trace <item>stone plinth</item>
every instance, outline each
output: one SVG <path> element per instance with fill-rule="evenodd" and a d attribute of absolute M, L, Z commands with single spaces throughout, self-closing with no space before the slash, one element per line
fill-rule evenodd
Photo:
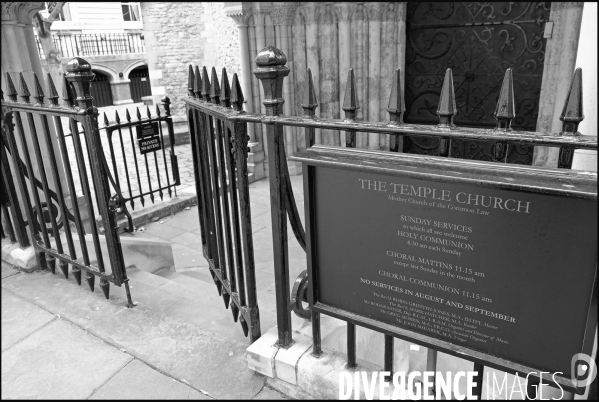
<path fill-rule="evenodd" d="M 134 103 L 131 97 L 130 84 L 130 80 L 126 80 L 118 81 L 111 81 L 110 83 L 114 105 L 119 105 L 130 104 Z"/>

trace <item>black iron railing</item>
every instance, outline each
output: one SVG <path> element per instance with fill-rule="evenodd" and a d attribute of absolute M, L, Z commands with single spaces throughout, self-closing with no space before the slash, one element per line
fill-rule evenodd
<path fill-rule="evenodd" d="M 63 84 L 63 96 L 66 106 L 58 105 L 59 96 L 49 73 L 47 77 L 48 102 L 44 102 L 45 95 L 38 77 L 33 74 L 35 92 L 33 104 L 24 75 L 20 73 L 20 94 L 15 87 L 9 72 L 6 76 L 7 101 L 2 95 L 3 132 L 2 137 L 2 166 L 3 186 L 8 194 L 2 199 L 3 212 L 10 217 L 14 236 L 6 224 L 9 237 L 19 241 L 21 247 L 34 246 L 38 267 L 50 269 L 53 274 L 57 265 L 64 276 L 68 278 L 70 264 L 72 274 L 80 285 L 82 270 L 86 272 L 85 280 L 93 292 L 96 276 L 100 279 L 100 287 L 105 297 L 109 299 L 109 283 L 119 286 L 125 285 L 129 306 L 133 307 L 116 222 L 116 212 L 121 207 L 120 198 L 111 197 L 111 185 L 118 192 L 106 163 L 98 126 L 98 113 L 92 102 L 90 86 L 94 76 L 91 65 L 81 58 L 74 58 L 67 65 L 67 72 Z M 64 127 L 69 127 L 74 141 L 72 153 L 67 146 Z M 89 227 L 85 226 L 84 214 L 87 214 Z M 80 186 L 75 186 L 75 177 L 80 181 Z M 83 136 L 79 134 L 81 125 Z"/>
<path fill-rule="evenodd" d="M 53 34 L 53 42 L 60 55 L 64 57 L 107 55 L 138 53 L 144 53 L 145 49 L 143 33 L 100 33 L 98 34 Z M 43 48 L 38 37 L 36 37 L 37 46 L 40 58 L 45 58 Z"/>
<path fill-rule="evenodd" d="M 373 133 L 390 135 L 390 152 L 403 152 L 403 136 L 431 136 L 439 139 L 438 155 L 448 157 L 452 139 L 490 141 L 493 145 L 493 162 L 505 163 L 509 146 L 522 145 L 559 147 L 559 168 L 571 169 L 575 149 L 597 150 L 597 138 L 578 133 L 578 126 L 582 119 L 581 70 L 576 70 L 562 115 L 563 130 L 557 134 L 511 130 L 511 123 L 515 116 L 512 71 L 506 71 L 495 114 L 497 123 L 495 129 L 459 128 L 452 123 L 456 112 L 452 73 L 447 69 L 438 109 L 439 123 L 436 127 L 403 123 L 404 105 L 398 69 L 392 78 L 392 89 L 388 105 L 389 121 L 377 123 L 357 121 L 355 113 L 358 107 L 353 70 L 349 72 L 343 109 L 345 113 L 345 120 L 318 119 L 313 111 L 319 106 L 309 69 L 308 83 L 302 104 L 304 116 L 283 116 L 283 80 L 289 73 L 286 56 L 275 47 L 267 46 L 256 58 L 255 76 L 262 81 L 266 115 L 245 113 L 242 108 L 243 98 L 237 76 L 233 76 L 232 93 L 224 68 L 219 84 L 214 67 L 210 82 L 205 66 L 201 75 L 198 67 L 189 69 L 188 96 L 186 103 L 193 148 L 203 245 L 215 282 L 227 305 L 230 298 L 243 311 L 255 310 L 251 323 L 255 336 L 260 334 L 258 305 L 245 304 L 236 295 L 243 282 L 231 275 L 235 272 L 244 274 L 255 299 L 253 256 L 252 243 L 242 244 L 244 258 L 239 257 L 239 244 L 231 241 L 230 227 L 231 219 L 235 219 L 226 208 L 227 195 L 242 194 L 247 191 L 247 144 L 246 129 L 247 123 L 265 124 L 268 151 L 278 338 L 278 346 L 286 348 L 292 345 L 291 310 L 302 317 L 311 319 L 313 336 L 313 356 L 321 356 L 320 312 L 306 311 L 302 302 L 314 303 L 314 288 L 308 284 L 305 271 L 297 280 L 294 295 L 290 294 L 287 218 L 300 245 L 306 250 L 306 238 L 294 199 L 289 177 L 283 140 L 284 126 L 303 127 L 307 147 L 315 146 L 315 129 L 345 130 L 346 148 L 356 148 L 356 134 Z M 348 366 L 356 366 L 356 324 L 347 321 Z M 420 334 L 410 332 L 409 340 L 429 346 L 426 371 L 436 371 L 437 348 L 423 341 Z M 385 334 L 384 370 L 393 372 L 393 335 Z M 234 142 L 236 170 L 227 173 L 230 164 L 218 160 L 229 153 L 228 142 Z M 241 224 L 252 227 L 249 215 L 249 200 L 245 199 L 240 208 L 246 215 L 241 217 Z M 480 380 L 485 366 L 473 357 L 475 370 Z M 477 354 L 465 347 L 460 356 L 466 359 Z M 528 395 L 536 395 L 533 381 L 529 381 Z M 522 366 L 506 367 L 513 372 L 524 373 Z M 482 393 L 482 381 L 475 391 L 480 400 Z M 251 230 L 244 235 L 251 243 Z M 239 261 L 246 265 L 240 270 Z"/>

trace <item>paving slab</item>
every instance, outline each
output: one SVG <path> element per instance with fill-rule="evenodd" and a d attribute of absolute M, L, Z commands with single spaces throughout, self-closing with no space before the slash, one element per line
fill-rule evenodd
<path fill-rule="evenodd" d="M 201 248 L 202 244 L 201 235 L 197 233 L 191 232 L 183 232 L 183 233 L 170 239 L 171 242 L 180 244 L 191 248 L 196 250 Z"/>
<path fill-rule="evenodd" d="M 191 324 L 174 318 L 143 305 L 127 309 L 125 300 L 119 295 L 114 295 L 107 301 L 98 290 L 93 294 L 84 286 L 79 287 L 71 276 L 68 280 L 58 276 L 42 272 L 25 275 L 16 275 L 3 280 L 2 287 L 30 300 L 39 295 L 35 302 L 39 306 L 60 315 L 119 349 L 125 349 L 127 353 L 174 378 L 187 383 L 195 389 L 203 389 L 215 398 L 240 399 L 253 398 L 261 390 L 265 382 L 264 377 L 248 370 L 245 358 L 245 350 L 249 344 L 249 340 L 242 342 L 224 338 L 207 332 Z M 235 379 L 224 388 L 222 378 Z M 227 313 L 222 305 L 222 312 Z M 81 377 L 82 370 L 77 377 Z"/>
<path fill-rule="evenodd" d="M 133 360 L 98 390 L 88 399 L 105 399 L 109 400 L 128 399 L 178 399 L 182 400 L 191 399 L 195 400 L 211 398 L 151 368 L 137 360 Z"/>
<path fill-rule="evenodd" d="M 183 229 L 179 228 L 169 225 L 160 224 L 159 221 L 145 225 L 145 231 L 140 233 L 146 233 L 150 235 L 158 237 L 165 240 L 169 240 L 185 232 Z"/>
<path fill-rule="evenodd" d="M 93 391 L 101 386 L 113 376 L 132 359 L 131 355 L 122 352 L 76 326 L 59 318 L 33 334 L 2 354 L 2 399 L 85 399 L 92 395 Z"/>
<path fill-rule="evenodd" d="M 263 400 L 285 400 L 290 399 L 286 397 L 286 396 L 279 392 L 267 386 L 265 386 L 259 394 L 255 397 L 252 399 Z"/>
<path fill-rule="evenodd" d="M 10 265 L 2 261 L 1 266 L 1 278 L 3 279 L 10 276 L 14 275 L 19 274 L 19 271 L 15 269 Z"/>
<path fill-rule="evenodd" d="M 148 307 L 157 311 L 163 311 L 181 299 L 181 296 L 167 292 L 159 290 L 157 286 L 150 285 L 130 277 L 130 290 L 133 302 L 138 304 L 148 306 Z M 117 297 L 123 300 L 126 300 L 126 292 L 124 287 L 111 286 L 110 293 L 112 297 Z M 156 276 L 157 275 L 149 274 L 148 275 Z"/>
<path fill-rule="evenodd" d="M 186 231 L 192 231 L 200 228 L 199 227 L 198 209 L 197 206 L 186 210 L 182 211 L 164 220 L 164 224 L 176 227 L 182 229 Z"/>
<path fill-rule="evenodd" d="M 17 296 L 8 290 L 2 289 L 1 294 L 2 313 L 1 316 L 2 329 L 1 334 L 1 350 L 4 351 L 56 318 L 54 315 Z"/>

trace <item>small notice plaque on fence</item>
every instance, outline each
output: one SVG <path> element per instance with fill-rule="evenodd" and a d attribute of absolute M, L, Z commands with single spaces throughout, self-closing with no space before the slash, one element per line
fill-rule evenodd
<path fill-rule="evenodd" d="M 571 360 L 576 353 L 591 353 L 596 323 L 596 294 L 597 238 L 597 177 L 573 172 L 396 154 L 392 156 L 361 151 L 341 151 L 315 147 L 293 159 L 304 162 L 308 248 L 310 282 L 315 286 L 314 305 L 315 310 L 454 353 L 518 371 L 534 368 L 571 377 Z"/>
<path fill-rule="evenodd" d="M 145 154 L 156 151 L 161 149 L 161 143 L 160 139 L 158 126 L 158 122 L 153 122 L 149 123 L 144 123 L 136 126 L 138 143 L 141 154 Z"/>

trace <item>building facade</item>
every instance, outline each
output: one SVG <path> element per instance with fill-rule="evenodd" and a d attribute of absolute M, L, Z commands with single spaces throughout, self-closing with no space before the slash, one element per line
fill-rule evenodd
<path fill-rule="evenodd" d="M 141 102 L 141 98 L 151 95 L 148 74 L 143 33 L 143 19 L 139 2 L 68 2 L 63 5 L 58 19 L 51 24 L 52 39 L 60 60 L 55 57 L 46 57 L 40 38 L 40 29 L 37 23 L 37 42 L 43 68 L 50 70 L 51 63 L 60 63 L 60 71 L 65 71 L 66 63 L 73 57 L 78 56 L 83 57 L 93 65 L 96 76 L 93 88 L 95 101 L 98 107 Z M 49 15 L 52 3 L 46 3 L 47 8 L 39 13 L 45 18 Z"/>
<path fill-rule="evenodd" d="M 591 5 L 580 2 L 528 3 L 491 3 L 487 4 L 387 2 L 361 3 L 324 2 L 242 2 L 238 3 L 141 3 L 149 62 L 150 76 L 153 90 L 164 91 L 175 98 L 186 96 L 188 64 L 227 69 L 229 76 L 238 72 L 245 98 L 245 111 L 264 114 L 263 93 L 252 73 L 255 55 L 266 45 L 273 45 L 285 52 L 291 72 L 284 82 L 284 114 L 303 115 L 302 102 L 307 86 L 306 71 L 311 70 L 318 100 L 317 116 L 324 118 L 344 118 L 343 101 L 348 70 L 354 69 L 359 105 L 358 118 L 375 122 L 388 120 L 387 106 L 392 74 L 399 68 L 406 97 L 406 122 L 433 122 L 444 69 L 451 68 L 460 87 L 456 96 L 460 107 L 457 125 L 489 126 L 504 70 L 511 67 L 516 81 L 517 128 L 543 132 L 559 132 L 561 125 L 559 117 L 577 61 L 579 46 L 596 49 L 595 36 L 581 35 L 583 11 L 597 23 Z M 537 147 L 513 150 L 513 162 L 543 166 L 557 166 L 556 150 Z M 264 174 L 266 144 L 260 126 L 249 127 L 252 155 L 250 168 L 258 178 Z M 358 136 L 358 147 L 371 149 L 389 149 L 389 139 L 384 136 L 363 134 Z M 295 128 L 286 128 L 286 148 L 288 155 L 305 148 L 303 136 Z M 316 143 L 335 145 L 344 144 L 344 132 L 316 132 Z M 484 159 L 488 149 L 478 148 L 470 155 L 463 155 L 470 144 L 457 144 L 451 156 Z M 429 153 L 435 145 L 413 139 L 410 146 L 414 152 Z M 591 66 L 585 66 L 585 81 L 595 79 Z M 237 36 L 233 35 L 231 22 L 223 18 L 223 11 L 237 26 Z M 291 173 L 300 173 L 300 167 L 290 163 Z M 175 115 L 183 112 L 174 107 Z M 459 61 L 469 57 L 469 63 Z"/>

